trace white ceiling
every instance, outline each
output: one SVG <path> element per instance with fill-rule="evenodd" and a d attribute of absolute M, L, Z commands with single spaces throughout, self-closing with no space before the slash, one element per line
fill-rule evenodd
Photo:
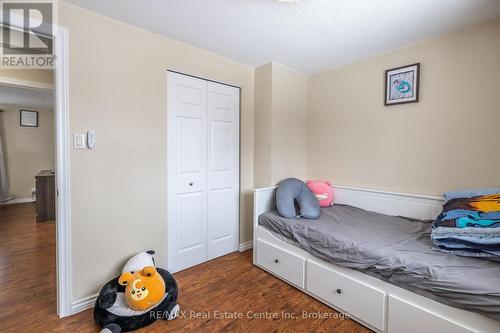
<path fill-rule="evenodd" d="M 340 66 L 417 41 L 459 29 L 466 26 L 500 17 L 500 0 L 303 0 L 297 3 L 285 3 L 274 0 L 64 0 L 96 12 L 213 52 L 251 66 L 257 66 L 273 60 L 306 73 L 312 73 Z"/>
<path fill-rule="evenodd" d="M 32 88 L 17 87 L 6 85 L 0 85 L 0 110 L 2 107 L 16 107 L 30 109 L 36 111 L 53 111 L 53 94 L 52 90 L 30 89 Z"/>

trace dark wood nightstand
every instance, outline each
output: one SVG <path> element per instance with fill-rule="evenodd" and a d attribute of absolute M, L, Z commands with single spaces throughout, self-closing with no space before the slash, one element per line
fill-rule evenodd
<path fill-rule="evenodd" d="M 42 222 L 51 221 L 55 220 L 55 174 L 50 170 L 42 170 L 35 176 L 36 182 L 36 208 L 37 222 Z"/>

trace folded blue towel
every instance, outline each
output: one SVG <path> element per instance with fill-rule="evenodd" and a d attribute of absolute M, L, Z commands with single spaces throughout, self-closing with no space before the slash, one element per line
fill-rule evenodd
<path fill-rule="evenodd" d="M 497 257 L 497 260 L 500 260 L 500 227 L 488 228 L 476 228 L 472 227 L 468 228 L 460 228 L 438 227 L 431 231 L 431 238 L 434 244 L 434 249 L 445 252 L 463 256 L 480 257 Z"/>
<path fill-rule="evenodd" d="M 478 215 L 480 219 L 500 219 L 500 212 L 496 211 L 490 212 L 480 212 L 473 210 L 458 209 L 454 209 L 446 212 L 442 212 L 438 217 L 438 219 L 443 221 L 447 220 L 451 220 L 463 217 L 471 216 L 475 216 Z"/>
<path fill-rule="evenodd" d="M 477 189 L 467 190 L 453 191 L 445 192 L 444 194 L 445 200 L 446 202 L 453 199 L 460 198 L 470 198 L 485 195 L 500 193 L 500 188 L 489 188 L 485 189 Z"/>

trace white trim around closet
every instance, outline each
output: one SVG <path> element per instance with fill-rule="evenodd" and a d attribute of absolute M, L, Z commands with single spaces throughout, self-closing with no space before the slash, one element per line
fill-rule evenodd
<path fill-rule="evenodd" d="M 167 269 L 173 273 L 239 250 L 240 196 L 240 131 L 241 89 L 235 86 L 171 70 L 167 70 L 167 223 Z M 184 141 L 188 146 L 181 147 Z"/>

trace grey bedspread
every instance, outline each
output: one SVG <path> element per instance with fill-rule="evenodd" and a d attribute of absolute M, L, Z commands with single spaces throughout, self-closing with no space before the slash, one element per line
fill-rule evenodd
<path fill-rule="evenodd" d="M 500 263 L 482 259 L 461 257 L 432 250 L 431 234 L 431 223 L 400 217 L 384 215 L 345 205 L 335 205 L 322 210 L 320 218 L 316 220 L 302 219 L 287 219 L 282 217 L 275 211 L 266 212 L 259 217 L 259 224 L 274 233 L 289 240 L 315 256 L 342 266 L 359 270 L 396 285 L 449 305 L 480 313 L 500 321 Z"/>

